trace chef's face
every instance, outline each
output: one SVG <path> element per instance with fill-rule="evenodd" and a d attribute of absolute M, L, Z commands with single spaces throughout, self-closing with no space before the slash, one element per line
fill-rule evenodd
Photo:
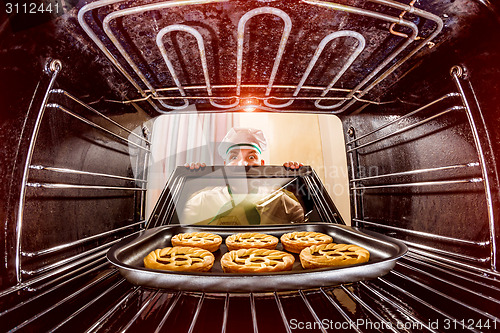
<path fill-rule="evenodd" d="M 256 150 L 250 149 L 245 149 L 233 148 L 229 153 L 224 162 L 225 165 L 234 166 L 255 166 L 264 165 L 264 160 L 262 160 L 260 154 Z"/>

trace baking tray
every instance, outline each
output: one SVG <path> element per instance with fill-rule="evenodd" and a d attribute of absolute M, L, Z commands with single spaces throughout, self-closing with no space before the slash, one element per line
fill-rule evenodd
<path fill-rule="evenodd" d="M 148 287 L 192 291 L 217 292 L 259 292 L 293 290 L 320 287 L 371 279 L 387 274 L 395 265 L 395 261 L 407 252 L 407 246 L 402 242 L 381 234 L 348 226 L 328 223 L 312 223 L 306 224 L 263 226 L 192 226 L 168 225 L 146 230 L 136 235 L 131 236 L 114 245 L 107 253 L 108 260 L 119 268 L 120 273 L 129 281 L 134 284 Z M 282 272 L 250 274 L 223 273 L 220 263 L 220 259 L 227 249 L 224 243 L 226 237 L 232 234 L 244 232 L 258 232 L 272 235 L 279 238 L 282 234 L 295 231 L 312 231 L 324 233 L 330 235 L 335 243 L 355 244 L 365 248 L 370 252 L 370 260 L 366 263 L 349 266 L 308 270 L 304 270 L 301 266 L 298 255 L 294 255 L 296 260 L 291 271 Z M 154 270 L 145 268 L 143 262 L 143 258 L 155 249 L 171 246 L 170 238 L 179 233 L 192 232 L 196 231 L 216 233 L 224 239 L 219 251 L 214 252 L 215 260 L 214 265 L 210 272 L 182 272 Z M 283 250 L 282 243 L 278 243 L 277 250 Z"/>

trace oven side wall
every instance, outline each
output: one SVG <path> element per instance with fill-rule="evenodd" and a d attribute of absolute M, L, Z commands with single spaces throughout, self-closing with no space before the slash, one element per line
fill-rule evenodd
<path fill-rule="evenodd" d="M 358 114 L 352 114 L 343 119 L 346 142 L 361 136 L 408 113 L 440 99 L 446 94 L 460 92 L 449 70 L 456 65 L 462 66 L 467 72 L 458 80 L 465 92 L 465 97 L 470 109 L 470 118 L 467 109 L 457 110 L 432 118 L 451 107 L 465 107 L 460 96 L 444 98 L 420 112 L 347 146 L 347 150 L 374 141 L 347 154 L 351 179 L 393 174 L 389 177 L 377 177 L 358 182 L 358 186 L 373 186 L 369 189 L 351 191 L 352 213 L 359 225 L 395 236 L 419 245 L 419 249 L 450 258 L 459 258 L 462 254 L 469 257 L 466 262 L 486 268 L 497 268 L 499 224 L 498 219 L 500 207 L 499 195 L 498 160 L 500 156 L 500 67 L 498 61 L 500 57 L 500 47 L 497 41 L 500 31 L 498 21 L 488 14 L 476 21 L 467 34 L 447 48 L 438 50 L 434 57 L 404 76 L 382 100 L 400 100 L 396 103 L 369 107 Z M 427 186 L 387 187 L 396 184 L 434 182 Z M 435 169 L 417 174 L 393 175 L 408 171 Z M 470 128 L 475 128 L 479 145 L 482 152 L 478 151 L 473 132 Z M 402 131 L 395 135 L 386 136 L 395 131 Z M 470 180 L 464 183 L 454 182 L 459 180 Z M 412 128 L 412 124 L 423 123 Z M 436 184 L 444 181 L 449 183 Z"/>

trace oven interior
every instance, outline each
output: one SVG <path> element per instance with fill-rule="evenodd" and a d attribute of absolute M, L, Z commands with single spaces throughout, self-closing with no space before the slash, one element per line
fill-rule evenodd
<path fill-rule="evenodd" d="M 500 275 L 498 271 L 499 200 L 498 157 L 500 138 L 498 110 L 500 85 L 499 8 L 487 1 L 395 1 L 387 0 L 330 2 L 315 0 L 289 1 L 133 1 L 104 0 L 92 2 L 56 1 L 62 12 L 36 16 L 0 12 L 0 43 L 2 126 L 2 231 L 0 241 L 5 258 L 1 267 L 0 322 L 4 331 L 70 331 L 275 332 L 344 330 L 351 331 L 439 332 L 448 330 L 495 331 L 500 322 Z M 153 122 L 159 115 L 208 114 L 231 115 L 249 110 L 275 114 L 315 114 L 341 118 L 342 137 L 345 147 L 350 213 L 347 224 L 403 240 L 410 250 L 389 274 L 375 279 L 312 289 L 256 293 L 234 293 L 153 289 L 129 284 L 105 258 L 109 248 L 126 237 L 162 223 L 147 212 L 148 166 L 155 147 Z M 340 222 L 336 212 L 331 211 L 330 223 Z"/>

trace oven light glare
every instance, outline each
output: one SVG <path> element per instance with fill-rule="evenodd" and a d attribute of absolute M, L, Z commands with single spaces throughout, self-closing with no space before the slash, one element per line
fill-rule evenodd
<path fill-rule="evenodd" d="M 251 99 L 246 99 L 242 101 L 243 111 L 248 112 L 252 112 L 256 110 L 259 106 L 259 104 L 257 100 L 253 98 L 249 98 Z"/>

